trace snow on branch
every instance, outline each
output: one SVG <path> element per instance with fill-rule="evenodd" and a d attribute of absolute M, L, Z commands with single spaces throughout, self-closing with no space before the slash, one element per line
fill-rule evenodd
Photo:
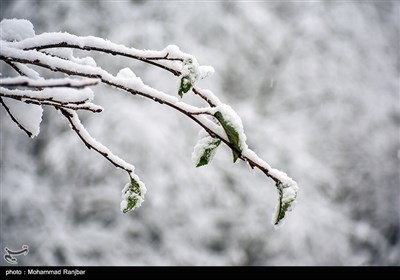
<path fill-rule="evenodd" d="M 101 81 L 97 79 L 74 79 L 70 78 L 54 79 L 39 80 L 30 78 L 25 76 L 18 76 L 20 77 L 4 78 L 0 80 L 0 86 L 5 87 L 18 87 L 16 86 L 24 87 L 39 88 L 37 89 L 48 88 L 63 87 L 81 89 L 96 85 Z"/>
<path fill-rule="evenodd" d="M 81 37 L 66 33 L 46 33 L 35 35 L 32 24 L 27 20 L 1 20 L 1 46 L 0 59 L 14 69 L 19 76 L 0 78 L 0 102 L 16 124 L 31 137 L 38 135 L 42 111 L 42 105 L 51 106 L 62 113 L 69 123 L 72 129 L 89 149 L 93 149 L 117 167 L 127 172 L 129 176 L 129 182 L 122 191 L 121 211 L 125 213 L 140 206 L 143 201 L 146 190 L 145 185 L 134 172 L 134 166 L 117 157 L 106 147 L 90 136 L 80 121 L 77 111 L 86 110 L 96 113 L 103 111 L 101 107 L 92 103 L 95 94 L 89 87 L 102 83 L 134 95 L 139 95 L 178 111 L 196 123 L 203 129 L 199 136 L 199 140 L 191 157 L 198 167 L 209 164 L 221 143 L 225 143 L 232 151 L 233 163 L 240 159 L 248 163 L 252 169 L 257 168 L 276 183 L 279 199 L 273 222 L 275 226 L 281 225 L 284 218 L 294 205 L 298 189 L 296 182 L 282 172 L 273 168 L 249 148 L 241 119 L 229 105 L 222 103 L 212 91 L 199 88 L 196 83 L 214 73 L 214 69 L 209 66 L 199 65 L 195 57 L 180 51 L 178 47 L 171 45 L 160 51 L 140 50 L 116 44 L 98 37 Z M 124 68 L 115 76 L 98 66 L 92 57 L 78 58 L 73 56 L 74 48 L 90 52 L 94 51 L 137 60 L 165 70 L 178 77 L 179 91 L 172 95 L 148 86 L 129 68 Z M 181 97 L 191 92 L 207 103 L 204 107 L 195 106 L 182 101 Z M 50 79 L 39 75 L 32 67 L 33 66 L 64 74 L 62 78 Z M 26 105 L 35 108 L 28 111 Z"/>

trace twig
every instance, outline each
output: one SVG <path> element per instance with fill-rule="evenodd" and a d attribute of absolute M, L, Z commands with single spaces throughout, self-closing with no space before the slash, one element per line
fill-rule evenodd
<path fill-rule="evenodd" d="M 10 61 L 5 61 L 21 76 L 23 76 L 35 79 L 39 79 L 42 80 L 40 76 L 36 71 L 31 68 L 29 68 L 24 64 L 14 63 Z"/>
<path fill-rule="evenodd" d="M 5 103 L 1 97 L 0 98 L 0 102 L 4 107 L 7 112 L 10 116 L 13 122 L 14 121 L 16 123 L 19 128 L 25 132 L 28 136 L 28 137 L 32 137 L 34 135 L 27 129 L 14 117 L 9 108 Z"/>
<path fill-rule="evenodd" d="M 13 63 L 9 61 L 5 61 L 8 65 L 14 69 L 20 76 L 25 76 L 25 74 Z"/>
<path fill-rule="evenodd" d="M 199 91 L 198 89 L 194 88 L 191 90 L 197 95 L 207 102 L 211 107 L 216 107 L 217 105 Z"/>
<path fill-rule="evenodd" d="M 94 113 L 98 113 L 102 112 L 103 109 L 99 106 L 96 105 L 92 103 L 79 104 L 71 103 L 61 103 L 49 100 L 44 99 L 40 100 L 34 98 L 28 97 L 17 96 L 4 94 L 0 94 L 3 97 L 21 101 L 28 104 L 43 105 L 52 106 L 56 108 L 57 109 L 65 108 L 66 109 L 81 110 L 85 110 L 90 111 Z"/>
<path fill-rule="evenodd" d="M 130 176 L 134 171 L 134 166 L 131 165 L 112 153 L 111 151 L 102 144 L 94 139 L 90 135 L 81 123 L 77 114 L 74 110 L 68 109 L 60 109 L 61 113 L 66 117 L 70 124 L 72 129 L 74 130 L 86 146 L 89 149 L 93 149 L 104 157 L 109 161 L 116 167 L 125 170 Z"/>

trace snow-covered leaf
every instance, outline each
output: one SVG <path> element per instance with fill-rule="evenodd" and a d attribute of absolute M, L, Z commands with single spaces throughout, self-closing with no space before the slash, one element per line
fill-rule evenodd
<path fill-rule="evenodd" d="M 205 165 L 209 163 L 213 158 L 215 154 L 217 149 L 221 142 L 221 140 L 219 139 L 214 138 L 208 135 L 204 135 L 206 136 L 201 137 L 198 142 L 194 149 L 192 156 L 193 161 L 196 163 L 196 167 L 204 166 Z"/>
<path fill-rule="evenodd" d="M 227 122 L 221 112 L 216 112 L 214 115 L 220 123 L 225 131 L 229 140 L 229 142 L 233 145 L 235 149 L 232 149 L 233 157 L 233 162 L 236 162 L 239 157 L 240 157 L 242 149 L 240 144 L 240 140 L 238 131 L 235 129 L 236 128 L 230 124 L 232 123 Z"/>
<path fill-rule="evenodd" d="M 280 171 L 273 168 L 272 173 L 273 175 L 278 174 L 278 179 L 279 179 L 276 183 L 276 188 L 277 186 L 279 196 L 278 203 L 275 214 L 273 218 L 273 223 L 276 228 L 283 224 L 283 221 L 289 211 L 290 212 L 293 208 L 297 195 L 298 187 L 295 181 L 288 177 L 287 177 L 286 173 Z"/>
<path fill-rule="evenodd" d="M 191 89 L 192 89 L 197 80 L 199 79 L 200 75 L 199 65 L 197 61 L 194 57 L 189 57 L 184 60 L 182 69 L 182 73 L 178 93 L 181 98 L 185 92 L 186 93 Z"/>
<path fill-rule="evenodd" d="M 136 208 L 141 207 L 140 206 L 144 199 L 143 198 L 146 191 L 146 189 L 143 183 L 137 178 L 131 178 L 134 177 L 138 177 L 136 176 L 131 176 L 130 182 L 126 184 L 123 190 L 122 191 L 122 196 L 123 200 L 121 202 L 120 208 L 123 213 L 126 213 Z"/>

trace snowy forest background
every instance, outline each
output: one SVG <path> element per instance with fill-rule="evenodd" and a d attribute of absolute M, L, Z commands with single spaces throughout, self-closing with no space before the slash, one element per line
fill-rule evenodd
<path fill-rule="evenodd" d="M 27 138 L 1 108 L 1 157 L 0 161 L 1 205 L 1 251 L 5 247 L 19 249 L 24 243 L 29 245 L 29 255 L 17 258 L 21 265 L 398 265 L 400 261 L 400 102 L 399 98 L 400 48 L 400 3 L 395 1 L 271 2 L 244 2 L 74 1 L 1 1 L 1 18 L 26 18 L 34 24 L 36 33 L 64 31 L 79 35 L 95 35 L 135 48 L 160 50 L 170 44 L 176 44 L 185 52 L 195 55 L 200 63 L 214 66 L 216 73 L 198 85 L 208 88 L 237 111 L 242 118 L 250 147 L 272 165 L 286 172 L 298 182 L 300 190 L 296 207 L 279 231 L 270 224 L 277 198 L 274 183 L 259 172 L 250 170 L 243 162 L 232 164 L 229 149 L 220 149 L 211 165 L 197 169 L 190 159 L 200 128 L 183 116 L 159 104 L 103 86 L 95 86 L 95 102 L 106 110 L 100 114 L 79 114 L 89 132 L 123 158 L 133 163 L 148 189 L 144 204 L 132 213 L 122 214 L 119 209 L 121 189 L 126 182 L 126 176 L 97 154 L 86 149 L 64 119 L 49 107 L 45 111 L 40 134 L 35 140 Z M 145 65 L 121 58 L 91 53 L 114 74 L 124 67 L 131 67 L 148 84 L 172 94 L 177 92 L 177 80 L 169 74 Z M 5 77 L 14 74 L 4 64 L 0 70 Z"/>

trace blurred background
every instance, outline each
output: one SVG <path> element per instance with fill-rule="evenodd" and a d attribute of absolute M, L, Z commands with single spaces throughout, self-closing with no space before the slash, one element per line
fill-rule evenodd
<path fill-rule="evenodd" d="M 210 165 L 196 169 L 190 158 L 200 128 L 182 115 L 158 104 L 105 86 L 95 86 L 96 102 L 106 110 L 100 114 L 80 113 L 82 121 L 90 133 L 118 155 L 136 166 L 136 171 L 148 188 L 145 201 L 136 211 L 123 215 L 119 209 L 121 191 L 127 180 L 126 174 L 86 147 L 70 129 L 66 120 L 53 109 L 46 107 L 39 137 L 31 140 L 10 120 L 4 109 L 0 109 L 1 139 L 0 179 L 1 187 L 1 252 L 5 247 L 20 249 L 23 243 L 29 245 L 29 254 L 18 258 L 19 264 L 32 265 L 400 265 L 400 120 L 399 80 L 400 66 L 400 3 L 395 1 L 343 1 L 321 2 L 296 1 L 240 2 L 210 1 L 204 2 L 176 1 L 22 1 L 1 1 L 1 18 L 26 18 L 34 24 L 36 33 L 65 31 L 78 35 L 95 35 L 135 48 L 160 50 L 170 44 L 176 44 L 185 52 L 193 54 L 201 64 L 214 66 L 216 74 L 198 83 L 200 87 L 211 89 L 222 101 L 231 105 L 242 118 L 250 147 L 274 167 L 285 171 L 298 182 L 300 189 L 297 206 L 278 231 L 270 223 L 278 197 L 272 180 L 241 162 L 233 165 L 229 149 L 221 147 Z M 149 85 L 176 96 L 179 79 L 166 72 L 126 59 L 100 54 L 74 51 L 76 56 L 93 56 L 102 67 L 115 74 L 122 68 L 129 67 Z M 2 76 L 16 75 L 8 67 L 1 65 Z M 183 100 L 191 102 L 193 97 L 187 96 Z"/>

